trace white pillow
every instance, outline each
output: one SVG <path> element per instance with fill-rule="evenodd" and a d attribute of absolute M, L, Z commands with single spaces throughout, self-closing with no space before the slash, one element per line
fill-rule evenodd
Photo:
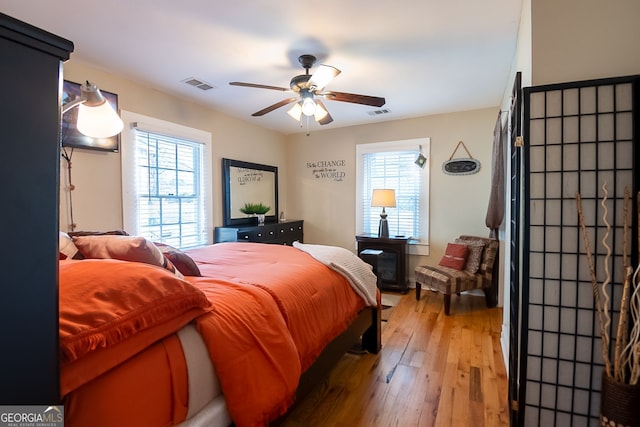
<path fill-rule="evenodd" d="M 80 253 L 78 249 L 73 242 L 71 238 L 67 233 L 60 231 L 59 234 L 59 247 L 60 259 L 84 259 L 84 256 Z"/>

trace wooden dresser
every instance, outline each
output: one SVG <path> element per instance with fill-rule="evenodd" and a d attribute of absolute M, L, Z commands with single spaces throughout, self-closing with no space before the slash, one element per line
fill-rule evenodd
<path fill-rule="evenodd" d="M 275 244 L 292 245 L 294 241 L 303 242 L 303 220 L 289 220 L 289 221 L 266 223 L 263 225 L 216 227 L 214 231 L 214 243 L 227 242 L 235 242 L 239 241 Z"/>

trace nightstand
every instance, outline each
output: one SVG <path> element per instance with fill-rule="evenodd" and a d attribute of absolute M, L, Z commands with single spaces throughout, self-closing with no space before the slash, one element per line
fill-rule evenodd
<path fill-rule="evenodd" d="M 378 277 L 378 287 L 383 290 L 390 290 L 405 293 L 408 291 L 407 279 L 407 272 L 408 264 L 407 253 L 408 237 L 400 237 L 380 238 L 372 234 L 356 235 L 357 245 L 357 249 L 359 257 L 373 266 L 374 272 Z"/>

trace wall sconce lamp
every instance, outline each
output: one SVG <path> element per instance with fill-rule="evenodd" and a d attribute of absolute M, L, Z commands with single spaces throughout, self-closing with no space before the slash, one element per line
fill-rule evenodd
<path fill-rule="evenodd" d="M 61 115 L 76 107 L 79 107 L 77 118 L 76 127 L 79 132 L 89 137 L 96 138 L 109 138 L 121 132 L 124 126 L 123 122 L 116 112 L 105 97 L 101 93 L 97 86 L 87 81 L 80 87 L 81 93 L 79 97 L 62 105 Z M 73 148 L 69 154 L 63 146 L 61 156 L 66 160 L 69 185 L 69 211 L 71 223 L 69 225 L 70 231 L 74 231 L 76 227 L 73 216 L 73 211 L 72 192 L 75 188 L 71 180 L 71 159 L 73 152 Z"/>
<path fill-rule="evenodd" d="M 382 207 L 382 211 L 380 215 L 380 220 L 378 234 L 378 238 L 388 238 L 389 235 L 387 219 L 387 215 L 385 211 L 385 207 L 396 207 L 395 190 L 393 189 L 374 189 L 372 194 L 371 203 L 371 207 Z"/>
<path fill-rule="evenodd" d="M 81 96 L 73 100 L 62 106 L 62 115 L 76 106 L 79 107 L 77 123 L 77 127 L 78 131 L 85 135 L 95 138 L 107 138 L 115 135 L 121 132 L 124 126 L 121 119 L 101 93 L 97 86 L 87 81 L 81 87 Z"/>

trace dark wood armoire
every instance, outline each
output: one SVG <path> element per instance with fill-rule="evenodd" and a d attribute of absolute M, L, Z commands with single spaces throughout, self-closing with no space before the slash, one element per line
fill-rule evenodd
<path fill-rule="evenodd" d="M 0 405 L 34 404 L 54 404 L 59 402 L 58 341 L 58 243 L 59 221 L 59 147 L 62 71 L 62 61 L 68 60 L 74 43 L 0 13 L 0 92 L 2 96 L 0 111 L 0 143 L 2 151 L 0 158 L 0 191 L 3 240 L 0 250 L 2 265 L 0 300 L 1 355 L 0 372 Z"/>

